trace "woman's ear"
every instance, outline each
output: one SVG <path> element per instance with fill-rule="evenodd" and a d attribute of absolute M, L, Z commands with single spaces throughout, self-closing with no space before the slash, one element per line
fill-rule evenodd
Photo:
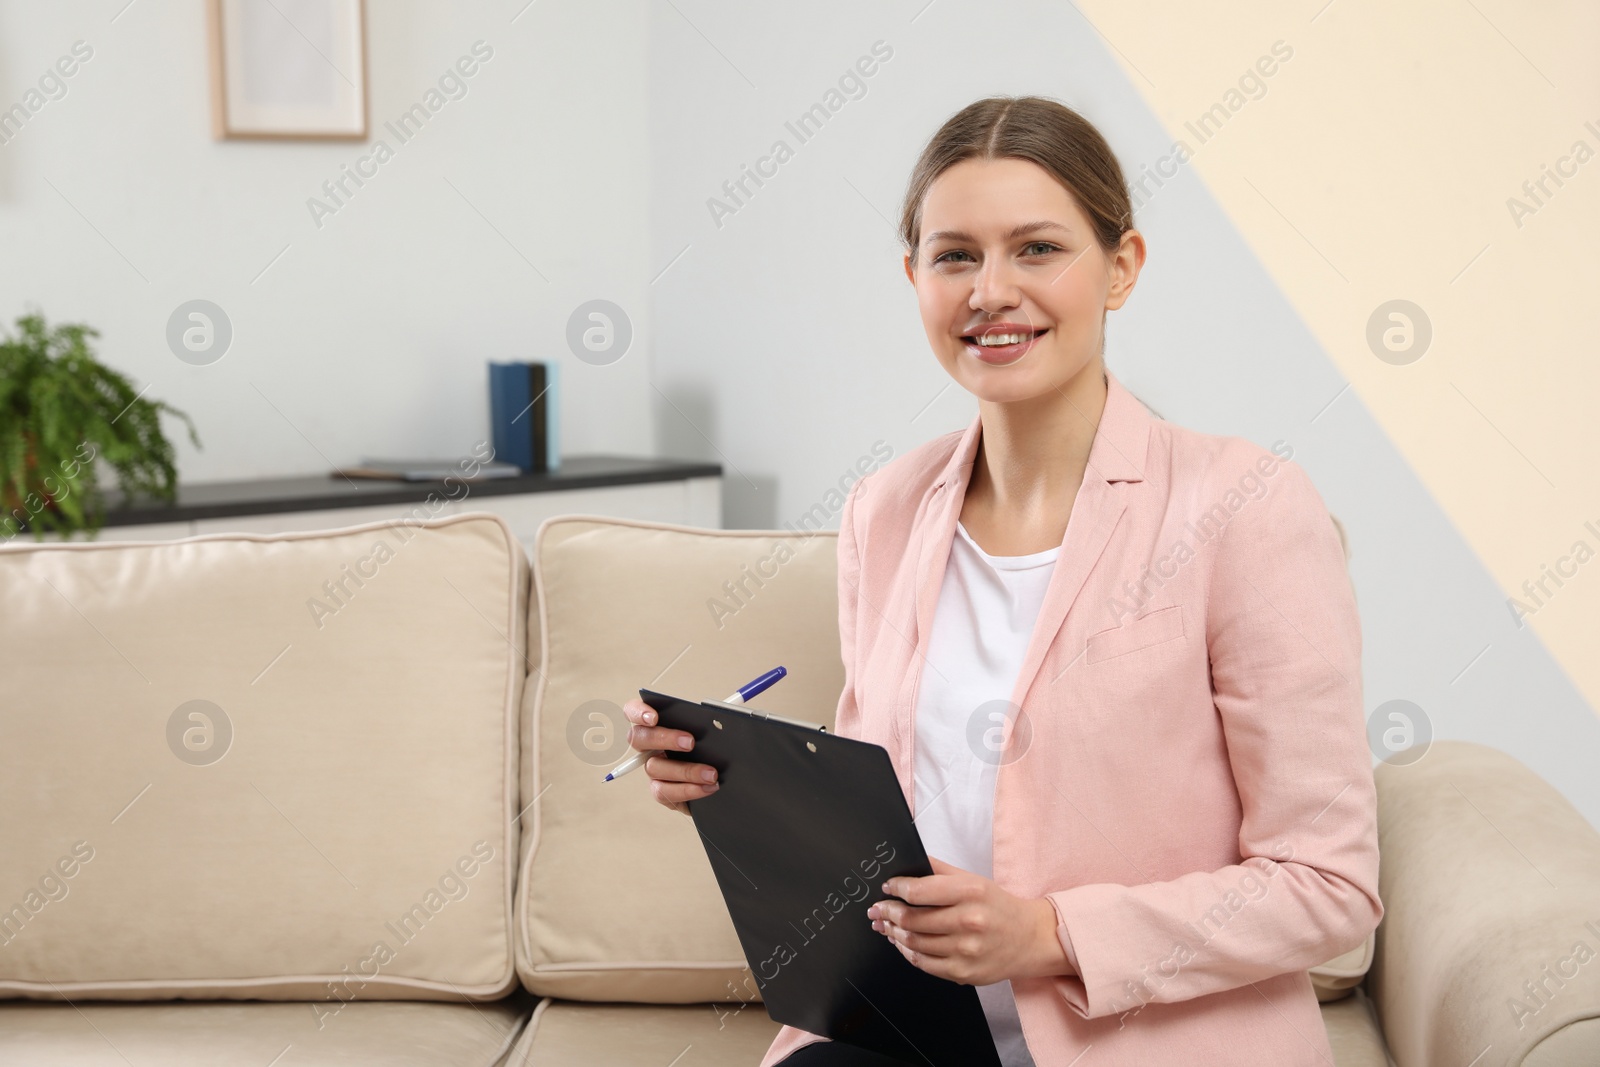
<path fill-rule="evenodd" d="M 1118 248 L 1110 259 L 1109 268 L 1112 278 L 1105 308 L 1113 310 L 1119 309 L 1124 305 L 1135 285 L 1146 258 L 1147 250 L 1143 236 L 1136 230 L 1130 229 L 1124 232 Z"/>
<path fill-rule="evenodd" d="M 908 254 L 904 257 L 904 269 L 908 280 L 915 284 L 915 280 L 914 271 L 912 265 L 912 255 Z"/>

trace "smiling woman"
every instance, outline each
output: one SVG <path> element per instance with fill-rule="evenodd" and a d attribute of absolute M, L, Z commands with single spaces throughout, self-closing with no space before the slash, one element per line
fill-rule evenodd
<path fill-rule="evenodd" d="M 1073 110 L 1045 98 L 982 99 L 953 116 L 931 139 L 913 171 L 902 215 L 904 262 L 933 358 L 978 401 L 975 421 L 909 451 L 855 482 L 839 513 L 839 625 L 846 680 L 834 722 L 838 734 L 883 746 L 899 777 L 934 874 L 888 879 L 866 915 L 913 967 L 975 988 L 1004 1067 L 1068 1067 L 1092 1053 L 1100 1067 L 1310 1067 L 1334 1062 L 1308 970 L 1363 943 L 1379 922 L 1376 800 L 1362 706 L 1359 625 L 1339 534 L 1308 476 L 1288 458 L 1240 438 L 1198 434 L 1155 417 L 1105 367 L 1106 316 L 1129 300 L 1146 257 L 1119 162 L 1098 130 Z M 887 1064 L 874 1053 L 786 1026 L 763 1059 L 764 1067 Z M 678 811 L 717 788 L 714 767 L 655 758 L 646 765 L 656 800 Z M 630 743 L 638 750 L 685 748 L 643 702 L 629 702 Z M 1195 529 L 1215 530 L 1175 561 L 1165 555 Z"/>

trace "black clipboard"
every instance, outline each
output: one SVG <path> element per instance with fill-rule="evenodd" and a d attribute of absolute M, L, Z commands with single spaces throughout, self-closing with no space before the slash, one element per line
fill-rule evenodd
<path fill-rule="evenodd" d="M 697 742 L 689 753 L 665 753 L 669 758 L 709 764 L 718 770 L 719 791 L 688 805 L 768 1013 L 773 1020 L 923 1067 L 1001 1067 L 976 989 L 933 976 L 911 965 L 888 940 L 871 929 L 866 908 L 885 897 L 880 885 L 890 876 L 925 876 L 933 873 L 888 755 L 881 746 L 828 734 L 819 726 L 782 719 L 753 708 L 721 702 L 694 702 L 641 688 L 639 697 L 658 712 L 658 725 L 691 733 Z"/>

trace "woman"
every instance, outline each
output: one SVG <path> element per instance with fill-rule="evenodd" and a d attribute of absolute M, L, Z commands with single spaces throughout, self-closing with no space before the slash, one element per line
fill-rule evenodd
<path fill-rule="evenodd" d="M 839 540 L 840 622 L 845 678 L 836 731 L 888 749 L 937 873 L 890 880 L 869 919 L 917 968 L 977 988 L 1004 1064 L 1091 1065 L 1331 1065 L 1333 1059 L 1307 969 L 1359 945 L 1381 920 L 1374 788 L 1363 723 L 1358 620 L 1338 532 L 1291 449 L 1196 433 L 1156 419 L 1103 367 L 1104 315 L 1128 300 L 1146 255 L 1117 160 L 1096 128 L 1062 104 L 1028 97 L 984 99 L 955 114 L 934 136 L 915 167 L 902 214 L 905 265 L 935 358 L 979 403 L 974 423 L 921 446 L 854 484 L 842 514 Z M 886 1059 L 785 1026 L 763 1064 L 888 1064 Z M 656 758 L 647 764 L 656 800 L 677 810 L 717 789 L 711 767 Z M 636 749 L 687 748 L 637 700 L 627 706 Z"/>

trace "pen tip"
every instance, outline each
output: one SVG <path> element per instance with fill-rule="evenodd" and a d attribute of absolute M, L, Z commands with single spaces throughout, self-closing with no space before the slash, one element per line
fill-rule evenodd
<path fill-rule="evenodd" d="M 614 776 L 609 773 L 605 776 L 604 781 L 608 782 L 612 780 Z"/>

